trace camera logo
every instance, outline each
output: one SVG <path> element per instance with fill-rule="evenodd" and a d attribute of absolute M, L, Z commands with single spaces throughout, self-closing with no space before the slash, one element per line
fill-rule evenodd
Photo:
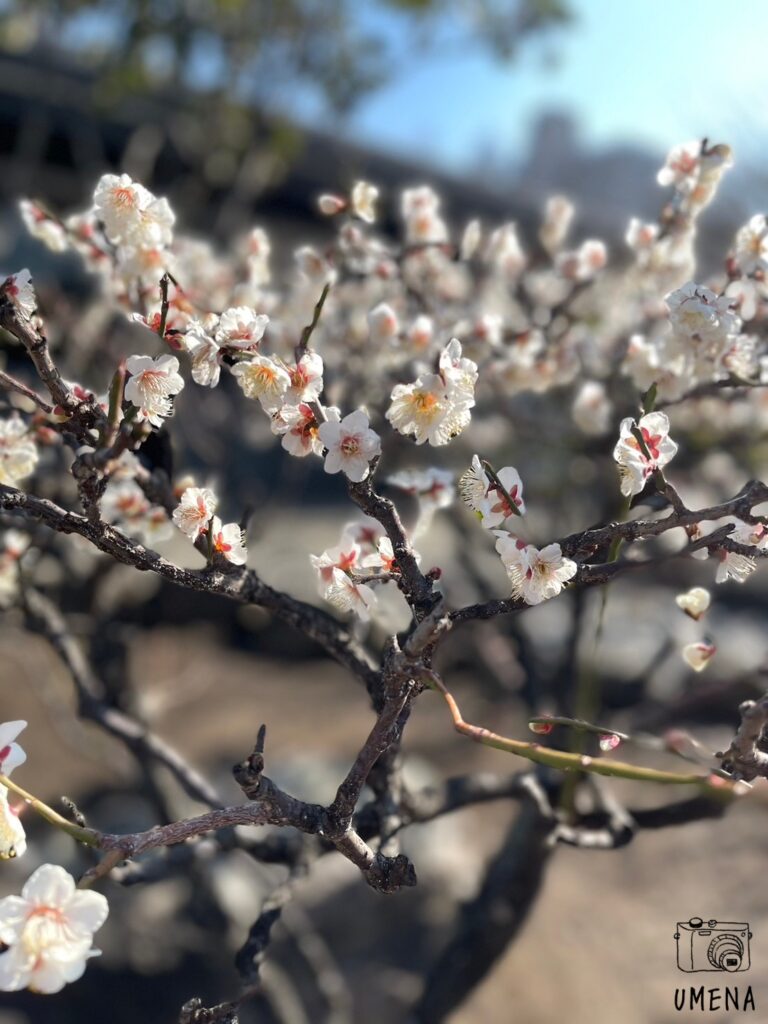
<path fill-rule="evenodd" d="M 677 963 L 679 970 L 686 972 L 716 971 L 735 972 L 747 971 L 750 967 L 750 951 L 749 940 L 753 937 L 747 922 L 721 922 L 714 920 L 704 922 L 702 918 L 694 917 L 686 922 L 678 922 L 675 937 L 677 944 Z"/>

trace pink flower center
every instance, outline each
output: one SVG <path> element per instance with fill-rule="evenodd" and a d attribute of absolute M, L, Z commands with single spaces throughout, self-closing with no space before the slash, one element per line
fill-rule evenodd
<path fill-rule="evenodd" d="M 360 453 L 360 440 L 358 436 L 354 435 L 347 435 L 342 439 L 340 446 L 340 450 L 345 457 L 351 457 Z"/>

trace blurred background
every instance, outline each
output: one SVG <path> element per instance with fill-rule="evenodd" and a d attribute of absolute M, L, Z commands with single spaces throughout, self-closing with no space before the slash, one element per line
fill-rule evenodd
<path fill-rule="evenodd" d="M 385 228 L 393 228 L 398 189 L 427 182 L 437 187 L 454 230 L 472 216 L 533 231 L 547 196 L 562 191 L 577 202 L 576 236 L 604 238 L 620 263 L 628 217 L 655 218 L 664 199 L 654 177 L 671 145 L 701 136 L 734 146 L 736 165 L 701 223 L 701 265 L 717 267 L 738 227 L 767 204 L 765 163 L 768 7 L 695 0 L 283 0 L 0 0 L 0 262 L 6 273 L 28 265 L 59 324 L 59 345 L 78 333 L 124 352 L 129 329 L 98 312 L 82 317 L 92 286 L 74 259 L 51 254 L 24 232 L 15 205 L 29 195 L 64 213 L 87 205 L 100 173 L 123 170 L 170 200 L 182 227 L 223 245 L 245 226 L 262 224 L 272 236 L 276 266 L 289 266 L 296 245 L 328 237 L 315 198 L 364 177 L 382 186 Z M 366 695 L 316 649 L 257 610 L 223 605 L 114 566 L 95 569 L 89 555 L 72 543 L 64 563 L 42 555 L 36 580 L 57 592 L 112 701 L 142 718 L 214 778 L 230 803 L 239 799 L 228 768 L 250 751 L 259 723 L 268 723 L 267 772 L 304 799 L 328 801 L 372 720 Z M 496 950 L 477 986 L 449 1018 L 456 1024 L 675 1021 L 674 925 L 693 916 L 750 921 L 754 934 L 752 983 L 759 1012 L 768 1000 L 768 895 L 756 883 L 767 851 L 764 797 L 760 787 L 719 820 L 645 833 L 616 852 L 557 849 L 523 932 Z M 449 643 L 443 657 L 468 719 L 524 736 L 529 713 L 567 700 L 581 663 L 600 673 L 603 718 L 619 729 L 689 728 L 712 750 L 724 748 L 734 730 L 738 701 L 763 692 L 768 651 L 765 572 L 726 593 L 708 623 L 720 651 L 703 684 L 679 660 L 679 646 L 699 636 L 688 620 L 670 620 L 671 594 L 712 580 L 711 566 L 681 563 L 613 586 L 599 663 L 590 663 L 598 602 L 573 594 L 497 628 L 480 624 Z M 404 846 L 416 861 L 421 885 L 387 900 L 366 890 L 348 863 L 329 856 L 314 866 L 275 928 L 263 972 L 268 998 L 244 1011 L 244 1022 L 397 1024 L 409 1018 L 451 937 L 460 933 L 484 884 L 512 856 L 518 805 L 501 800 L 410 829 Z M 113 916 L 98 938 L 105 955 L 61 996 L 0 995 L 0 1024 L 175 1022 L 183 999 L 198 994 L 209 1004 L 237 991 L 233 955 L 284 870 L 239 851 L 170 869 L 150 884 L 109 890 Z M 274 439 L 224 387 L 208 396 L 202 418 L 185 392 L 174 424 L 175 466 L 214 477 L 234 507 L 257 507 L 249 550 L 266 581 L 318 602 L 307 555 L 333 545 L 350 512 L 340 482 L 275 451 Z M 144 775 L 122 748 L 75 717 L 71 682 L 54 653 L 10 612 L 0 628 L 0 719 L 28 718 L 23 785 L 52 800 L 65 792 L 103 829 L 126 830 L 151 826 L 163 806 L 181 815 L 198 809 L 164 781 Z M 548 411 L 541 396 L 526 397 L 510 434 L 502 416 L 485 424 L 484 449 L 520 469 L 541 534 L 559 535 L 617 513 L 611 439 L 575 436 L 566 410 Z M 511 772 L 519 766 L 454 736 L 441 703 L 421 699 L 407 733 L 406 775 L 415 788 L 471 771 Z M 706 433 L 679 469 L 693 504 L 730 495 L 768 463 L 761 425 L 737 421 L 720 450 L 706 454 Z M 505 577 L 493 554 L 473 566 L 462 555 L 474 523 L 461 510 L 439 514 L 420 548 L 426 565 L 443 566 L 455 604 L 505 592 Z M 85 868 L 69 841 L 28 821 L 33 847 L 23 863 L 2 866 L 1 892 L 15 891 L 36 859 Z M 73 357 L 85 381 L 101 358 L 94 340 Z M 631 807 L 663 802 L 657 791 L 619 789 Z M 395 596 L 378 632 L 405 625 Z M 443 464 L 460 472 L 472 451 L 454 446 Z M 411 465 L 413 451 L 403 444 L 392 452 L 392 469 Z M 195 560 L 183 541 L 163 549 L 181 563 Z M 724 1010 L 708 1015 L 713 1023 L 741 1018 Z"/>

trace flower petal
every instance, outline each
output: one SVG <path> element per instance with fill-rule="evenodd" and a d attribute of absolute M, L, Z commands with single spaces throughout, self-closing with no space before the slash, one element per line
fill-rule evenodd
<path fill-rule="evenodd" d="M 32 874 L 22 889 L 22 897 L 33 904 L 64 909 L 75 893 L 75 884 L 71 875 L 63 868 L 57 865 L 44 864 Z"/>

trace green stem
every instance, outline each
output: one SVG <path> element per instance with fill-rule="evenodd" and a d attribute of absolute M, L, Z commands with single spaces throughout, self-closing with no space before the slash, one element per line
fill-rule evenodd
<path fill-rule="evenodd" d="M 90 846 L 98 848 L 100 843 L 100 837 L 98 833 L 91 829 L 80 826 L 69 821 L 42 801 L 26 791 L 4 775 L 0 774 L 0 784 L 23 799 L 27 804 L 49 823 L 65 832 L 78 841 Z"/>

